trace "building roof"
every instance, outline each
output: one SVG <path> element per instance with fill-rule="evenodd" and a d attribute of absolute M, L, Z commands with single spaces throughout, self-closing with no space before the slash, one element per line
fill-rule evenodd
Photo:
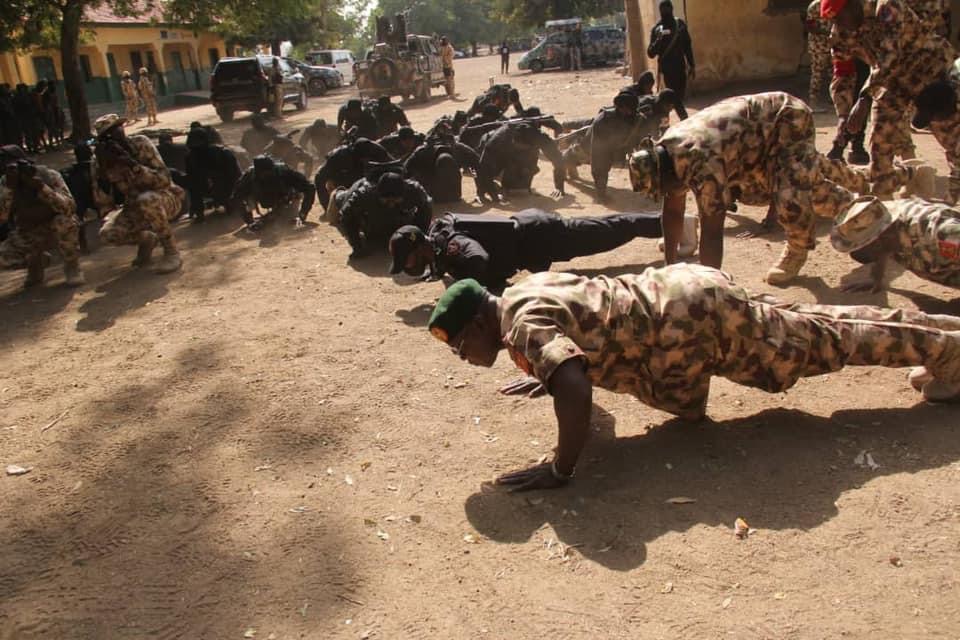
<path fill-rule="evenodd" d="M 90 7 L 85 10 L 84 22 L 88 24 L 112 24 L 139 25 L 163 23 L 164 19 L 162 7 L 154 3 L 138 2 L 139 7 L 134 11 L 135 15 L 131 16 L 119 15 L 107 6 Z"/>

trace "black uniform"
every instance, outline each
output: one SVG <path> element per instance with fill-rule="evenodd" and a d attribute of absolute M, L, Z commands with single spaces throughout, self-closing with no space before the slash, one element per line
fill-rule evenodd
<path fill-rule="evenodd" d="M 684 106 L 688 73 L 689 69 L 695 67 L 691 39 L 686 25 L 683 20 L 672 18 L 668 20 L 660 20 L 652 29 L 647 53 L 650 58 L 658 58 L 659 69 L 663 76 L 666 87 L 676 92 L 678 101 L 677 112 L 681 119 L 687 119 L 687 113 Z"/>
<path fill-rule="evenodd" d="M 305 220 L 315 201 L 315 188 L 306 177 L 281 163 L 274 162 L 273 172 L 258 172 L 256 166 L 244 172 L 237 183 L 232 198 L 245 203 L 244 220 L 249 226 L 254 223 L 253 210 L 256 205 L 267 209 L 275 210 L 293 205 L 300 199 L 299 220 Z"/>
<path fill-rule="evenodd" d="M 242 134 L 240 145 L 244 148 L 251 157 L 254 157 L 261 154 L 266 147 L 279 135 L 279 131 L 263 122 L 262 116 L 256 114 L 251 120 L 252 126 Z"/>
<path fill-rule="evenodd" d="M 349 187 L 364 176 L 366 165 L 371 162 L 383 163 L 391 161 L 391 157 L 387 150 L 375 142 L 362 138 L 349 144 L 340 146 L 327 155 L 326 161 L 317 173 L 314 180 L 321 204 L 326 208 L 329 202 L 329 194 L 326 187 L 327 182 L 333 182 L 336 187 Z"/>
<path fill-rule="evenodd" d="M 458 202 L 462 197 L 462 169 L 469 169 L 476 173 L 479 169 L 480 157 L 472 148 L 450 137 L 446 138 L 434 137 L 418 148 L 407 158 L 404 167 L 404 172 L 407 177 L 419 182 L 437 203 Z"/>
<path fill-rule="evenodd" d="M 18 84 L 12 100 L 13 107 L 15 116 L 21 128 L 23 139 L 23 145 L 29 152 L 39 152 L 41 133 L 41 126 L 40 113 L 35 101 L 28 88 L 25 84 Z"/>
<path fill-rule="evenodd" d="M 391 133 L 378 140 L 377 143 L 387 150 L 390 155 L 395 159 L 407 159 L 409 155 L 426 141 L 426 136 L 420 133 L 414 134 L 413 139 L 416 145 L 409 151 L 403 139 L 399 133 Z"/>
<path fill-rule="evenodd" d="M 541 131 L 539 127 L 526 123 L 503 124 L 495 131 L 485 134 L 481 141 L 480 165 L 477 174 L 478 196 L 482 199 L 489 195 L 496 199 L 499 195 L 499 190 L 494 180 L 499 177 L 503 190 L 516 189 L 530 189 L 533 178 L 539 171 L 538 160 L 541 151 L 554 166 L 554 187 L 562 193 L 564 188 L 564 174 L 563 157 L 555 141 Z"/>
<path fill-rule="evenodd" d="M 187 173 L 187 157 L 189 153 L 189 149 L 186 144 L 172 142 L 172 140 L 162 136 L 157 145 L 157 149 L 166 166 L 172 169 Z"/>
<path fill-rule="evenodd" d="M 210 125 L 203 125 L 199 122 L 196 121 L 191 123 L 190 128 L 191 131 L 195 129 L 203 129 L 210 144 L 217 145 L 221 145 L 225 144 L 221 134 L 217 129 Z"/>
<path fill-rule="evenodd" d="M 321 159 L 340 144 L 340 134 L 336 126 L 328 125 L 324 120 L 317 120 L 303 131 L 299 141 L 299 145 Z"/>
<path fill-rule="evenodd" d="M 496 84 L 491 87 L 485 92 L 476 98 L 467 113 L 469 118 L 482 112 L 487 105 L 494 105 L 498 102 L 507 106 L 510 102 L 510 95 L 511 85 L 507 84 Z M 505 110 L 505 107 L 500 110 Z"/>
<path fill-rule="evenodd" d="M 221 145 L 209 144 L 203 136 L 192 133 L 188 137 L 190 153 L 187 159 L 187 174 L 189 179 L 191 208 L 190 213 L 195 220 L 202 221 L 205 214 L 206 200 L 211 200 L 213 207 L 224 207 L 228 213 L 235 209 L 242 209 L 243 204 L 233 199 L 233 193 L 242 174 L 239 162 L 234 152 L 230 149 Z"/>
<path fill-rule="evenodd" d="M 402 126 L 411 126 L 404 110 L 400 107 L 387 101 L 387 102 L 379 101 L 372 106 L 372 112 L 377 123 L 377 138 L 382 138 L 395 132 Z"/>
<path fill-rule="evenodd" d="M 351 99 L 338 110 L 338 129 L 344 134 L 354 127 L 358 128 L 355 134 L 358 138 L 378 139 L 378 124 L 376 119 L 371 112 L 363 108 L 362 101 L 355 99 Z"/>
<path fill-rule="evenodd" d="M 552 263 L 610 251 L 637 238 L 659 238 L 662 234 L 659 214 L 631 213 L 592 217 L 565 218 L 557 214 L 535 209 L 526 209 L 508 218 L 488 215 L 446 214 L 431 223 L 427 238 L 435 254 L 430 274 L 437 279 L 448 273 L 456 280 L 474 278 L 487 288 L 502 289 L 507 279 L 522 270 L 533 272 L 549 270 Z M 399 262 L 401 266 L 406 259 L 404 254 Z"/>
<path fill-rule="evenodd" d="M 423 230 L 429 225 L 432 215 L 432 204 L 429 195 L 417 182 L 404 179 L 402 189 L 402 202 L 395 206 L 388 205 L 382 200 L 376 184 L 364 179 L 354 184 L 349 190 L 343 193 L 343 202 L 340 208 L 340 223 L 342 231 L 353 249 L 353 257 L 359 257 L 375 247 L 385 248 L 389 239 L 396 230 L 405 225 L 413 225 Z"/>

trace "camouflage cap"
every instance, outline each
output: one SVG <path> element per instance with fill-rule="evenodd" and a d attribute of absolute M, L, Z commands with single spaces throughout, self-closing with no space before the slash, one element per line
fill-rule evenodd
<path fill-rule="evenodd" d="M 475 316 L 480 308 L 486 296 L 486 291 L 475 279 L 464 279 L 456 282 L 448 288 L 440 298 L 435 307 L 428 324 L 429 331 L 436 338 L 447 344 L 460 333 Z"/>
<path fill-rule="evenodd" d="M 659 157 L 652 139 L 648 137 L 641 141 L 639 149 L 629 156 L 628 161 L 631 184 L 634 191 L 645 194 L 649 197 L 656 198 L 660 196 L 660 166 Z"/>
<path fill-rule="evenodd" d="M 130 72 L 125 70 L 121 73 L 122 78 L 127 78 L 131 77 L 131 73 Z"/>
<path fill-rule="evenodd" d="M 834 222 L 831 232 L 831 243 L 836 250 L 843 253 L 849 253 L 861 249 L 874 241 L 898 219 L 880 200 L 873 196 L 863 196 L 852 201 L 839 215 Z"/>
<path fill-rule="evenodd" d="M 118 126 L 122 126 L 126 121 L 125 119 L 114 113 L 101 116 L 94 121 L 94 129 L 97 135 L 99 136 L 104 134 Z"/>

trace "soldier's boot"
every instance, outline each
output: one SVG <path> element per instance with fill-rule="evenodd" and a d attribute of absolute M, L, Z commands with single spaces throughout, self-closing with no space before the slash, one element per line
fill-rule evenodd
<path fill-rule="evenodd" d="M 785 285 L 798 275 L 799 271 L 806 262 L 808 251 L 806 248 L 802 249 L 785 245 L 778 262 L 769 269 L 764 280 L 769 284 L 774 285 Z"/>
<path fill-rule="evenodd" d="M 838 140 L 833 143 L 831 151 L 827 154 L 827 158 L 831 160 L 843 160 L 843 152 L 846 145 L 845 141 Z"/>
<path fill-rule="evenodd" d="M 157 242 L 157 237 L 155 233 L 151 231 L 141 231 L 139 238 L 137 255 L 132 264 L 135 267 L 143 267 L 149 264 L 151 260 L 153 251 Z"/>
<path fill-rule="evenodd" d="M 926 367 L 921 366 L 919 367 L 915 367 L 909 372 L 908 379 L 913 388 L 918 391 L 922 391 L 925 385 L 930 382 L 933 381 L 934 377 Z"/>
<path fill-rule="evenodd" d="M 158 263 L 154 271 L 156 274 L 166 274 L 171 273 L 180 269 L 182 265 L 182 261 L 178 250 L 176 247 L 172 236 L 169 236 L 161 240 L 164 252 L 163 258 Z"/>
<path fill-rule="evenodd" d="M 49 255 L 42 253 L 36 256 L 29 257 L 27 263 L 27 276 L 23 287 L 27 289 L 39 286 L 43 284 L 45 280 L 45 270 L 49 263 Z"/>
<path fill-rule="evenodd" d="M 698 225 L 699 219 L 697 215 L 685 214 L 682 234 L 678 248 L 678 257 L 685 258 L 692 256 L 696 253 L 699 245 L 698 232 Z M 665 242 L 663 238 L 659 238 L 657 245 L 658 250 L 662 253 L 665 251 Z"/>
<path fill-rule="evenodd" d="M 80 286 L 85 284 L 85 278 L 79 266 L 79 261 L 68 263 L 64 263 L 65 284 L 70 287 Z"/>
<path fill-rule="evenodd" d="M 914 196 L 928 199 L 934 197 L 936 193 L 936 171 L 934 167 L 925 164 L 922 160 L 916 159 L 912 159 L 901 162 L 900 165 L 908 169 L 910 177 L 906 185 L 901 188 L 897 194 L 898 197 L 903 198 Z"/>
<path fill-rule="evenodd" d="M 847 156 L 848 163 L 862 166 L 869 165 L 871 158 L 864 146 L 864 141 L 861 136 L 853 141 L 851 149 Z"/>
<path fill-rule="evenodd" d="M 923 398 L 929 402 L 941 403 L 954 402 L 960 401 L 960 383 L 948 383 L 934 378 L 922 387 Z"/>

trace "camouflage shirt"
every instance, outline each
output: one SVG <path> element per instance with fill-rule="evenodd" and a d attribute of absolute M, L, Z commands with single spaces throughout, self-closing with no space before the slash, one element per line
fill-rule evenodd
<path fill-rule="evenodd" d="M 156 147 L 147 136 L 140 135 L 127 136 L 127 141 L 132 151 L 131 155 L 138 165 L 132 169 L 114 166 L 103 168 L 104 177 L 118 189 L 128 199 L 146 191 L 159 190 L 172 190 L 178 193 L 181 200 L 183 196 L 183 190 L 173 183 L 169 171 Z"/>
<path fill-rule="evenodd" d="M 738 200 L 747 204 L 760 205 L 769 203 L 772 181 L 778 149 L 789 143 L 813 143 L 815 133 L 811 109 L 801 100 L 782 91 L 728 98 L 702 110 L 668 129 L 658 142 L 670 155 L 676 175 L 684 186 L 694 191 L 701 215 L 717 215 L 726 210 L 730 204 Z M 788 133 L 784 134 L 784 126 L 790 127 Z"/>
<path fill-rule="evenodd" d="M 871 74 L 861 91 L 877 98 L 882 89 L 894 87 L 909 88 L 914 92 L 945 74 L 956 58 L 953 48 L 945 38 L 928 24 L 921 20 L 905 0 L 868 0 L 864 3 L 865 19 L 862 27 L 852 32 L 841 31 L 835 23 L 831 32 L 831 43 L 836 57 L 857 57 L 871 64 Z"/>
<path fill-rule="evenodd" d="M 960 287 L 960 210 L 942 202 L 931 202 L 912 198 L 885 203 L 888 209 L 898 217 L 898 237 L 900 249 L 893 257 L 897 262 L 924 279 L 954 287 Z"/>
<path fill-rule="evenodd" d="M 648 405 L 681 416 L 701 416 L 706 400 L 711 376 L 724 370 L 720 334 L 714 313 L 717 299 L 713 289 L 731 287 L 730 278 L 718 270 L 694 264 L 678 264 L 659 269 L 649 268 L 641 274 L 611 278 L 603 276 L 591 279 L 570 274 L 547 272 L 535 274 L 506 289 L 501 300 L 501 329 L 504 343 L 517 366 L 546 385 L 557 367 L 571 359 L 580 359 L 592 384 L 614 392 L 632 394 Z"/>
<path fill-rule="evenodd" d="M 805 27 L 809 39 L 818 41 L 827 41 L 829 38 L 831 27 L 830 21 L 820 17 L 821 7 L 820 0 L 814 0 L 808 6 L 805 18 Z"/>
<path fill-rule="evenodd" d="M 6 186 L 6 176 L 0 176 L 0 223 L 6 222 L 12 216 L 18 228 L 25 230 L 39 226 L 48 222 L 57 215 L 74 216 L 76 212 L 75 202 L 60 172 L 41 166 L 36 166 L 36 174 L 41 183 L 35 198 L 29 193 L 16 193 Z"/>
<path fill-rule="evenodd" d="M 132 79 L 123 79 L 121 82 L 121 87 L 122 93 L 127 100 L 132 100 L 138 97 L 137 89 L 136 85 Z"/>

